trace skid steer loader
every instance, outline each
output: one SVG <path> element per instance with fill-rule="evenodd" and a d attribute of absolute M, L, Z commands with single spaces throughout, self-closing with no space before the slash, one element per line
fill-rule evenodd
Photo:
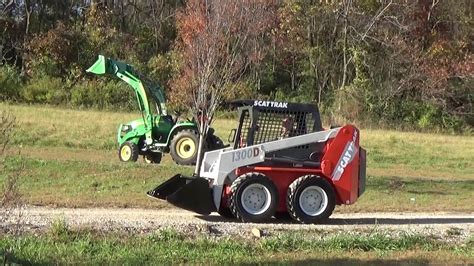
<path fill-rule="evenodd" d="M 142 116 L 132 121 L 120 125 L 118 129 L 117 136 L 119 147 L 118 155 L 120 160 L 126 162 L 133 161 L 137 161 L 139 155 L 143 155 L 146 163 L 160 163 L 163 153 L 170 153 L 172 158 L 177 164 L 186 165 L 191 165 L 195 163 L 197 158 L 198 136 L 196 123 L 192 120 L 182 121 L 178 121 L 178 117 L 174 118 L 167 113 L 166 102 L 165 95 L 159 85 L 150 81 L 135 71 L 131 65 L 121 62 L 99 55 L 98 60 L 86 71 L 92 73 L 99 75 L 106 74 L 112 74 L 129 84 L 134 91 L 137 98 L 138 106 Z M 207 150 L 219 149 L 224 147 L 223 141 L 213 134 L 214 130 L 210 128 L 205 146 Z"/>
<path fill-rule="evenodd" d="M 240 101 L 238 127 L 232 131 L 233 146 L 205 153 L 199 176 L 188 177 L 178 174 L 149 192 L 149 196 L 167 201 L 179 207 L 205 215 L 215 211 L 225 217 L 235 217 L 245 222 L 263 222 L 274 216 L 278 217 L 291 216 L 294 220 L 304 223 L 318 223 L 328 218 L 332 213 L 336 205 L 353 204 L 365 191 L 366 151 L 359 146 L 359 130 L 351 125 L 324 130 L 322 127 L 318 110 L 315 105 L 262 101 Z"/>

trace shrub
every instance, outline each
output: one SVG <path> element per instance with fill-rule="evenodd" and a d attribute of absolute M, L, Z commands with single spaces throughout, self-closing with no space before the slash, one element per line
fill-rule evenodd
<path fill-rule="evenodd" d="M 6 65 L 0 67 L 0 100 L 18 100 L 20 94 L 20 90 L 22 85 L 22 81 L 21 74 L 18 70 L 13 67 Z"/>
<path fill-rule="evenodd" d="M 59 242 L 66 242 L 68 239 L 71 233 L 68 225 L 65 220 L 66 219 L 57 219 L 52 221 L 51 226 L 49 229 L 49 235 L 54 241 Z"/>
<path fill-rule="evenodd" d="M 124 109 L 128 110 L 136 108 L 136 103 L 135 96 L 132 91 L 133 91 L 128 85 L 120 81 L 87 81 L 74 85 L 71 89 L 71 106 L 80 107 L 104 109 L 113 109 L 117 110 Z"/>
<path fill-rule="evenodd" d="M 36 77 L 31 79 L 21 92 L 21 96 L 23 100 L 29 103 L 42 103 L 58 105 L 59 104 L 64 104 L 68 102 L 69 94 L 68 88 L 61 79 L 48 76 L 44 76 L 40 77 Z"/>
<path fill-rule="evenodd" d="M 27 42 L 25 44 L 26 55 L 25 58 L 25 66 L 29 75 L 37 73 L 43 74 L 47 74 L 51 76 L 61 76 L 65 74 L 78 59 L 78 56 L 85 45 L 85 41 L 82 33 L 73 27 L 70 27 L 59 21 L 53 29 L 36 35 Z"/>

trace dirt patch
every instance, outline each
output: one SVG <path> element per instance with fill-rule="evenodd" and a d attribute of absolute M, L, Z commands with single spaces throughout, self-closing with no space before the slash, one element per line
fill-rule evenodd
<path fill-rule="evenodd" d="M 138 209 L 108 209 L 104 208 L 82 209 L 29 207 L 22 210 L 23 216 L 21 228 L 25 231 L 39 231 L 48 229 L 54 221 L 64 220 L 68 226 L 77 228 L 86 227 L 104 231 L 133 231 L 139 233 L 145 233 L 165 228 L 169 228 L 187 233 L 205 233 L 217 236 L 229 236 L 236 235 L 252 237 L 252 229 L 256 228 L 262 231 L 262 235 L 271 235 L 279 232 L 296 231 L 331 233 L 345 232 L 349 233 L 372 232 L 377 229 L 389 232 L 408 232 L 434 236 L 453 241 L 463 241 L 474 234 L 474 213 L 368 213 L 334 214 L 328 222 L 324 224 L 307 225 L 295 223 L 288 220 L 273 220 L 268 223 L 255 224 L 249 223 L 241 223 L 235 220 L 223 218 L 215 214 L 207 216 L 202 216 L 182 210 L 174 209 L 160 210 Z M 16 221 L 7 221 L 0 225 L 5 230 Z"/>

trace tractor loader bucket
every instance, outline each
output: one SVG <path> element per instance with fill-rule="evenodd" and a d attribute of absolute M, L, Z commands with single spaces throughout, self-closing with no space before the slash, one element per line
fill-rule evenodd
<path fill-rule="evenodd" d="M 105 74 L 106 72 L 106 60 L 104 56 L 99 54 L 98 59 L 91 67 L 86 70 L 86 72 L 88 72 L 96 74 Z"/>
<path fill-rule="evenodd" d="M 151 197 L 166 200 L 172 204 L 180 208 L 195 212 L 199 214 L 207 215 L 216 210 L 212 199 L 212 195 L 208 180 L 198 177 L 188 177 L 178 174 L 146 193 Z"/>

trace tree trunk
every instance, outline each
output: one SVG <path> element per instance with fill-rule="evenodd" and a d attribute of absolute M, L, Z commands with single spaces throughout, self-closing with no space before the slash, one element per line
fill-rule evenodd
<path fill-rule="evenodd" d="M 343 39 L 343 73 L 341 85 L 339 90 L 343 90 L 346 85 L 347 75 L 348 62 L 347 57 L 347 39 L 348 25 L 348 21 L 349 9 L 351 8 L 352 0 L 348 0 L 344 2 L 344 18 Z M 342 102 L 343 101 L 339 100 L 337 110 L 340 111 L 342 107 Z"/>
<path fill-rule="evenodd" d="M 200 173 L 200 170 L 202 163 L 205 139 L 206 139 L 208 124 L 207 126 L 207 122 L 203 121 L 201 121 L 200 126 L 198 149 L 198 151 L 196 163 L 194 172 L 193 176 L 198 177 Z"/>
<path fill-rule="evenodd" d="M 30 20 L 31 15 L 30 2 L 25 0 L 25 4 L 24 2 L 25 8 L 26 23 L 25 28 L 25 36 L 29 34 Z"/>
<path fill-rule="evenodd" d="M 346 7 L 346 11 L 344 15 L 344 24 L 343 35 L 344 33 L 343 42 L 343 75 L 342 79 L 341 88 L 342 90 L 345 86 L 347 77 L 347 33 L 348 23 L 347 19 L 348 13 L 348 7 Z"/>

